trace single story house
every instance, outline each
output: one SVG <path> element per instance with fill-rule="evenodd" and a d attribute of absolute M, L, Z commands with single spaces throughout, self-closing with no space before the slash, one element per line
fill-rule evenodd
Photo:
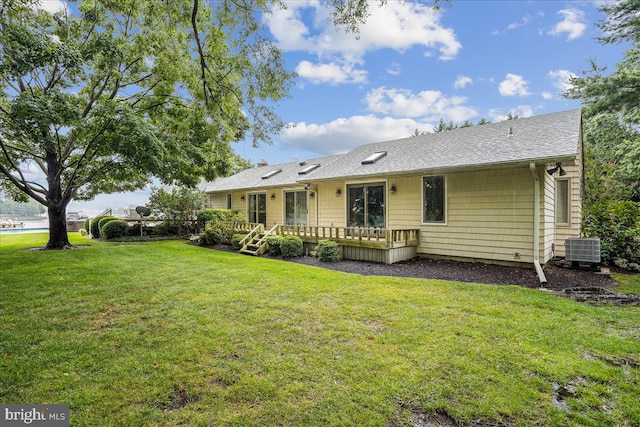
<path fill-rule="evenodd" d="M 422 256 L 542 265 L 555 255 L 564 256 L 564 239 L 579 236 L 581 227 L 581 201 L 583 186 L 583 147 L 581 110 L 560 112 L 363 145 L 344 154 L 276 165 L 258 167 L 209 183 L 205 186 L 211 208 L 233 209 L 245 213 L 250 223 L 262 225 L 273 233 L 296 234 L 310 242 L 330 237 L 344 246 L 345 258 L 366 259 L 391 263 L 418 255 Z M 383 250 L 384 256 L 375 255 L 376 250 Z"/>

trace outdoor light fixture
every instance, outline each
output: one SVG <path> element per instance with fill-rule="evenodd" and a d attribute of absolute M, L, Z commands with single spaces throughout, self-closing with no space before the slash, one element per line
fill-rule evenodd
<path fill-rule="evenodd" d="M 310 184 L 306 184 L 304 188 L 307 192 L 310 188 Z"/>
<path fill-rule="evenodd" d="M 391 194 L 395 194 L 397 190 L 396 185 L 394 184 L 392 184 L 390 188 L 390 192 Z"/>
<path fill-rule="evenodd" d="M 275 200 L 276 197 L 274 192 L 270 197 L 271 200 Z"/>
<path fill-rule="evenodd" d="M 559 171 L 559 175 L 561 176 L 565 176 L 566 175 L 566 171 L 561 167 L 561 163 L 556 163 L 556 166 L 553 168 L 547 170 L 547 172 L 549 175 L 553 175 L 555 172 Z"/>
<path fill-rule="evenodd" d="M 240 199 L 242 201 L 246 200 L 245 199 L 245 196 L 241 196 Z"/>
<path fill-rule="evenodd" d="M 310 198 L 314 198 L 315 194 L 312 190 L 309 195 Z"/>
<path fill-rule="evenodd" d="M 341 194 L 341 189 L 339 188 L 337 188 L 335 193 L 336 197 L 339 197 Z"/>

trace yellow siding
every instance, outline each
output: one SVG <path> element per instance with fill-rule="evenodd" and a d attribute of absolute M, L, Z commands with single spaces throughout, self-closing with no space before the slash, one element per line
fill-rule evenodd
<path fill-rule="evenodd" d="M 346 222 L 346 187 L 344 182 L 335 181 L 333 182 L 327 182 L 319 183 L 317 187 L 317 193 L 316 197 L 319 208 L 317 225 L 328 227 L 332 226 L 339 227 L 345 226 Z M 337 196 L 335 190 L 340 189 L 341 194 Z"/>
<path fill-rule="evenodd" d="M 455 257 L 474 258 L 501 261 L 533 262 L 533 179 L 528 168 L 451 174 L 446 177 L 447 195 L 447 224 L 423 224 L 420 228 L 420 245 L 417 251 L 421 253 Z"/>
<path fill-rule="evenodd" d="M 422 175 L 384 177 L 370 182 L 384 182 L 386 187 L 386 227 L 392 229 L 419 229 L 419 239 L 418 254 L 499 261 L 533 263 L 534 180 L 528 167 L 524 166 L 519 168 L 446 174 L 446 224 L 422 224 L 423 211 Z M 564 256 L 564 238 L 579 235 L 581 219 L 581 166 L 579 162 L 575 165 L 562 167 L 568 173 L 564 178 L 570 178 L 571 206 L 570 225 L 557 225 L 555 221 L 555 181 L 559 174 L 551 176 L 545 172 L 551 165 L 540 166 L 537 170 L 540 181 L 540 262 L 546 262 L 552 257 L 552 245 L 555 244 L 555 255 Z M 337 227 L 346 226 L 347 182 L 343 181 L 320 182 L 312 186 L 313 197 L 308 197 L 309 216 L 308 224 L 312 226 Z M 284 223 L 284 191 L 301 191 L 304 185 L 266 189 L 267 199 L 267 227 Z M 247 192 L 232 192 L 232 208 L 247 215 Z M 210 194 L 210 205 L 215 208 L 226 208 L 226 193 Z M 393 195 L 389 191 L 392 185 L 397 188 Z M 240 196 L 246 196 L 242 202 Z M 337 188 L 341 194 L 336 195 Z M 272 193 L 276 199 L 271 200 Z"/>
<path fill-rule="evenodd" d="M 570 166 L 563 166 L 563 168 L 568 174 L 562 178 L 570 178 L 570 221 L 568 225 L 564 224 L 555 224 L 555 218 L 553 218 L 555 227 L 555 240 L 556 256 L 565 257 L 565 246 L 564 248 L 565 239 L 569 237 L 579 237 L 581 230 L 581 217 L 582 213 L 581 196 L 582 168 L 580 162 L 576 162 L 576 165 Z M 553 198 L 555 194 L 555 187 L 551 193 Z"/>

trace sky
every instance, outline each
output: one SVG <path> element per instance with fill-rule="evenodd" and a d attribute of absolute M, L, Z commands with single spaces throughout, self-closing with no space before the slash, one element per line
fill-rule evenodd
<path fill-rule="evenodd" d="M 276 112 L 291 126 L 273 137 L 273 144 L 253 148 L 250 141 L 234 143 L 235 152 L 255 164 L 262 160 L 275 164 L 341 153 L 363 144 L 407 137 L 416 131 L 431 132 L 441 119 L 458 124 L 468 121 L 476 123 L 483 118 L 492 122 L 504 120 L 509 113 L 525 117 L 578 108 L 581 102 L 564 99 L 561 95 L 567 86 L 567 79 L 588 69 L 590 59 L 613 70 L 629 47 L 622 45 L 600 45 L 595 38 L 601 34 L 595 25 L 606 17 L 598 10 L 604 1 L 515 1 L 453 0 L 438 12 L 433 10 L 430 2 L 388 1 L 383 8 L 372 2 L 372 15 L 361 28 L 359 37 L 335 29 L 328 19 L 328 11 L 320 1 L 289 1 L 287 10 L 275 10 L 265 21 L 274 40 L 283 52 L 288 70 L 297 72 L 298 76 L 288 98 L 275 105 Z M 81 210 L 90 214 L 108 208 L 142 205 L 148 201 L 149 189 L 100 197 L 89 203 L 70 203 L 69 211 Z M 57 0 L 45 0 L 42 5 L 54 8 L 61 3 Z"/>

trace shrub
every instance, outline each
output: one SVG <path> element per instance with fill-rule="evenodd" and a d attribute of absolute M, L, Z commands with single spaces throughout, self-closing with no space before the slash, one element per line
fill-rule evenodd
<path fill-rule="evenodd" d="M 600 238 L 601 244 L 601 260 L 606 264 L 614 263 L 623 268 L 640 263 L 640 204 L 629 201 L 613 202 L 603 200 L 590 207 L 584 218 L 583 231 L 587 236 Z"/>
<path fill-rule="evenodd" d="M 303 246 L 303 242 L 298 236 L 288 235 L 283 237 L 280 245 L 282 256 L 286 258 L 297 257 L 302 256 L 304 251 Z"/>
<path fill-rule="evenodd" d="M 84 237 L 88 236 L 88 233 L 86 229 L 83 228 L 79 230 L 81 236 L 86 236 Z"/>
<path fill-rule="evenodd" d="M 102 228 L 102 235 L 108 240 L 118 238 L 125 236 L 128 228 L 128 223 L 122 220 L 117 219 L 106 222 Z"/>
<path fill-rule="evenodd" d="M 273 256 L 281 255 L 281 244 L 283 236 L 278 235 L 267 236 L 266 241 L 267 245 L 270 252 Z"/>
<path fill-rule="evenodd" d="M 340 260 L 341 258 L 339 245 L 335 242 L 330 240 L 321 240 L 318 244 L 315 249 L 315 254 L 321 262 L 335 262 Z"/>
<path fill-rule="evenodd" d="M 83 224 L 83 228 L 86 232 L 87 234 L 91 232 L 90 227 L 91 220 L 92 219 L 88 218 L 84 220 Z"/>
<path fill-rule="evenodd" d="M 208 227 L 200 236 L 200 244 L 202 245 L 209 246 L 221 243 L 223 238 L 223 233 L 221 228 L 217 227 Z"/>
<path fill-rule="evenodd" d="M 103 227 L 109 222 L 116 220 L 120 219 L 119 218 L 112 216 L 104 216 L 99 219 L 98 224 L 98 229 L 99 231 L 98 236 L 100 237 L 104 237 L 103 231 Z"/>
<path fill-rule="evenodd" d="M 163 221 L 156 225 L 155 230 L 155 234 L 163 236 L 177 236 L 183 234 L 183 229 L 176 222 L 172 221 Z"/>
<path fill-rule="evenodd" d="M 246 222 L 244 215 L 237 211 L 224 209 L 204 209 L 199 211 L 197 215 L 197 221 L 199 229 L 204 229 L 207 222 L 213 222 L 211 223 L 222 222 Z"/>
<path fill-rule="evenodd" d="M 241 244 L 239 243 L 248 235 L 244 234 L 234 234 L 231 241 L 232 247 L 236 250 L 238 250 L 242 248 Z"/>
<path fill-rule="evenodd" d="M 99 225 L 99 221 L 104 217 L 102 216 L 98 216 L 90 220 L 90 230 L 89 230 L 93 238 L 97 238 L 100 236 Z"/>

